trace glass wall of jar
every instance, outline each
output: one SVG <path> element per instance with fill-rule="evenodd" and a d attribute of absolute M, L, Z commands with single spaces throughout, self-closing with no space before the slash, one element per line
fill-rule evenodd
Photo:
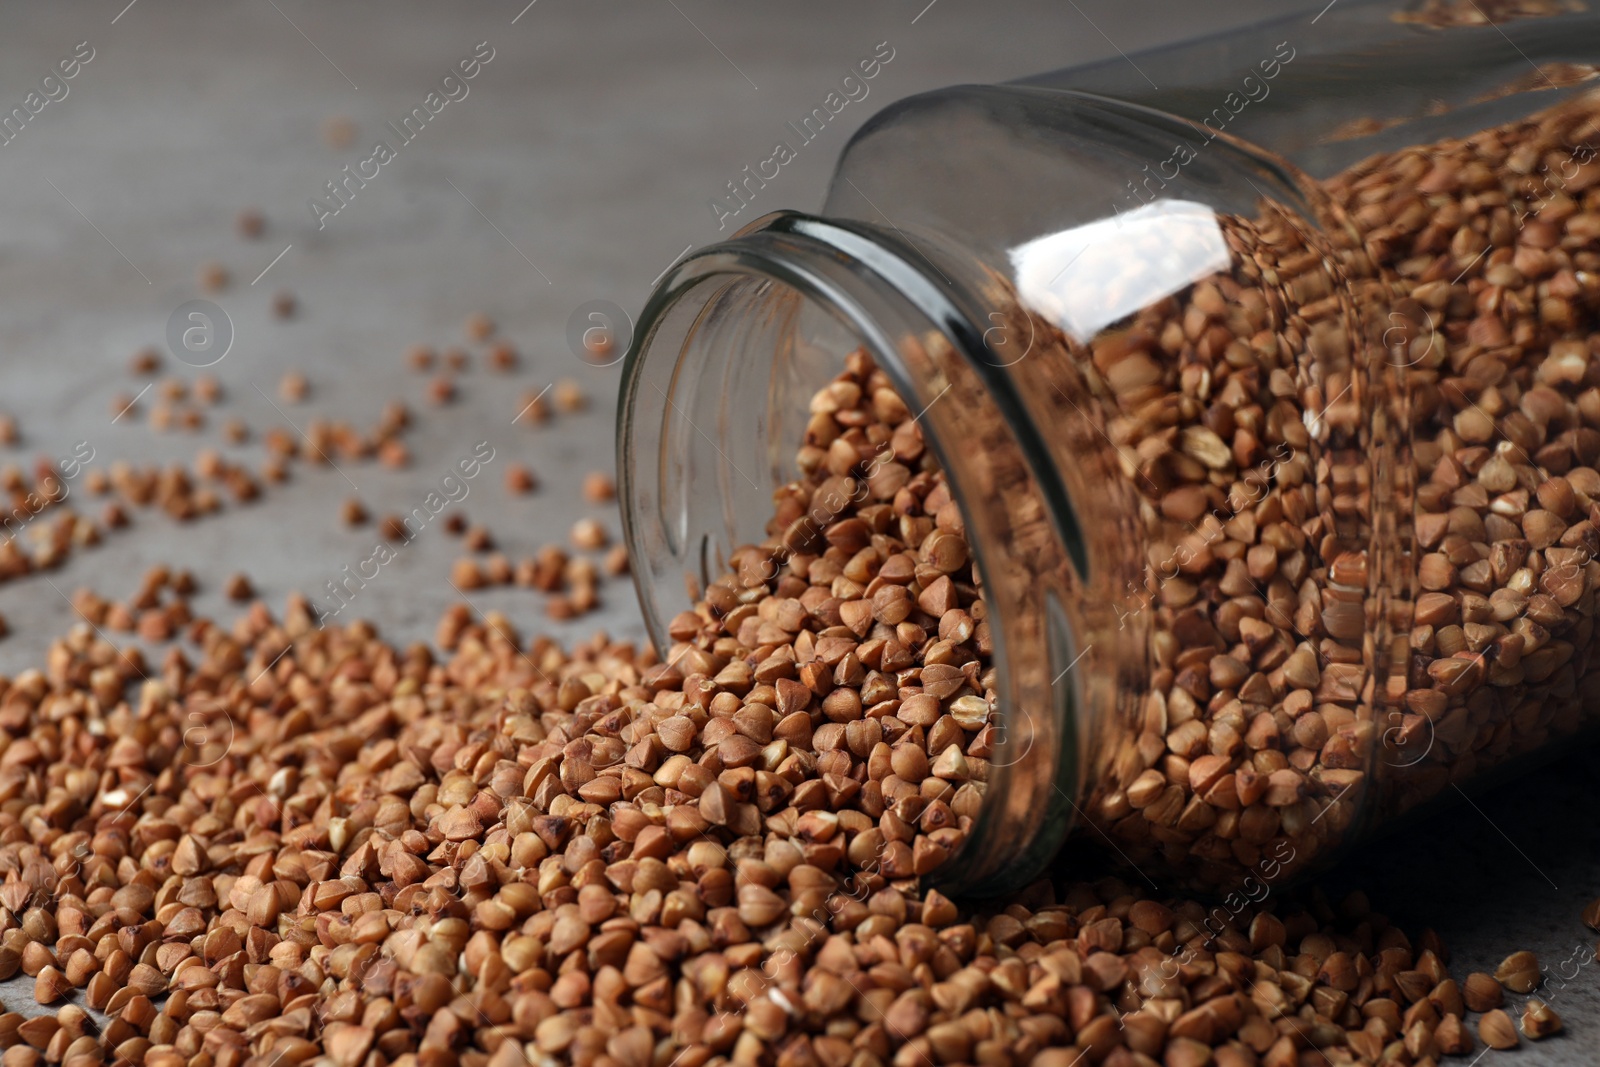
<path fill-rule="evenodd" d="M 645 611 L 664 655 L 684 582 L 758 591 L 794 558 L 814 553 L 831 511 L 824 499 L 771 520 L 805 431 L 808 398 L 860 347 L 903 395 L 963 514 L 981 581 L 993 667 L 981 680 L 995 743 L 973 772 L 986 791 L 959 851 L 930 877 L 956 892 L 990 893 L 1030 878 L 1075 826 L 1154 879 L 1220 889 L 1290 877 L 1413 807 L 1538 754 L 1593 722 L 1592 639 L 1600 473 L 1600 280 L 1600 97 L 1562 68 L 1600 23 L 1583 15 L 1471 30 L 1396 22 L 1392 5 L 1353 4 L 1128 63 L 1159 62 L 1170 96 L 1128 103 L 1059 86 L 1118 89 L 1111 67 L 1021 85 L 954 88 L 900 102 L 874 117 L 845 150 L 821 216 L 776 213 L 679 264 L 650 299 L 628 358 L 618 439 L 627 531 Z M 1529 86 L 1506 68 L 1459 77 L 1446 58 L 1486 47 L 1481 30 L 1528 52 Z M 1204 106 L 1211 95 L 1233 120 L 1255 107 L 1252 145 Z M 1360 90 L 1386 71 L 1416 92 L 1392 97 Z M 1226 63 L 1264 48 L 1234 90 Z"/>

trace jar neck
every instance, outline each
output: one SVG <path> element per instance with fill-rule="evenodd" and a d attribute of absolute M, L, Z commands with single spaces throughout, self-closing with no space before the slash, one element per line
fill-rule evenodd
<path fill-rule="evenodd" d="M 864 345 L 910 407 L 963 515 L 983 590 L 992 645 L 995 739 L 983 805 L 960 850 L 929 879 L 947 892 L 981 896 L 1012 888 L 1036 876 L 1080 816 L 1091 721 L 1137 644 L 1117 622 L 1111 593 L 1125 583 L 1105 568 L 1080 518 L 1090 482 L 1097 486 L 1095 537 L 1114 537 L 1121 524 L 1107 514 L 1122 505 L 1092 467 L 1109 462 L 1103 447 L 1075 457 L 1060 452 L 1063 443 L 1104 437 L 1042 426 L 1023 392 L 1048 355 L 1031 348 L 1041 326 L 1017 308 L 999 277 L 959 250 L 858 224 L 780 212 L 758 221 L 729 241 L 698 251 L 671 270 L 647 303 L 625 363 L 617 440 L 624 527 L 647 623 L 659 650 L 670 650 L 667 621 L 687 604 L 680 592 L 687 574 L 692 595 L 723 574 L 735 547 L 764 541 L 772 490 L 788 481 L 810 394 L 830 378 L 845 353 Z"/>

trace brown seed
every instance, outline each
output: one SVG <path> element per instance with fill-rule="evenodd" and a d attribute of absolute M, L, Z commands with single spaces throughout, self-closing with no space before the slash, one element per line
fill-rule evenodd
<path fill-rule="evenodd" d="M 543 391 L 536 392 L 528 391 L 522 397 L 513 421 L 525 421 L 531 425 L 535 425 L 547 421 L 550 415 L 550 408 Z"/>
<path fill-rule="evenodd" d="M 1561 1031 L 1563 1024 L 1559 1015 L 1544 1002 L 1536 998 L 1530 998 L 1526 1004 L 1521 1019 L 1521 1027 L 1524 1034 L 1532 1040 L 1538 1040 Z"/>
<path fill-rule="evenodd" d="M 364 1026 L 354 1025 L 344 1022 L 333 1022 L 326 1026 L 322 1036 L 323 1046 L 329 1058 L 339 1067 L 356 1067 L 365 1062 L 375 1037 L 372 1030 Z"/>
<path fill-rule="evenodd" d="M 276 922 L 279 912 L 279 902 L 277 890 L 272 886 L 263 886 L 250 895 L 247 917 L 252 926 L 267 927 Z"/>
<path fill-rule="evenodd" d="M 272 300 L 272 314 L 279 319 L 288 319 L 294 316 L 298 307 L 297 300 L 293 293 L 286 290 L 277 291 Z"/>
<path fill-rule="evenodd" d="M 457 841 L 469 840 L 481 833 L 482 823 L 476 813 L 466 808 L 456 807 L 440 815 L 435 824 L 436 829 L 448 840 Z"/>
<path fill-rule="evenodd" d="M 201 288 L 209 292 L 218 292 L 227 287 L 230 280 L 229 272 L 222 264 L 213 261 L 203 264 L 198 273 L 198 281 Z"/>
<path fill-rule="evenodd" d="M 34 1049 L 43 1049 L 61 1028 L 57 1019 L 49 1015 L 39 1015 L 21 1022 L 16 1026 L 16 1035 Z M 35 1064 L 41 1061 L 36 1057 L 16 1057 L 17 1064 Z M 17 1046 L 7 1050 L 7 1057 L 11 1058 Z M 24 1053 L 32 1050 L 23 1048 Z"/>
<path fill-rule="evenodd" d="M 401 440 L 394 438 L 390 438 L 382 442 L 378 450 L 378 459 L 386 466 L 392 469 L 401 469 L 410 465 L 410 452 Z"/>
<path fill-rule="evenodd" d="M 352 497 L 345 500 L 341 509 L 341 521 L 348 526 L 357 526 L 365 524 L 369 520 L 369 515 L 366 509 L 359 499 Z"/>
<path fill-rule="evenodd" d="M 235 217 L 235 224 L 236 230 L 241 237 L 252 240 L 260 237 L 265 229 L 265 220 L 263 214 L 255 208 L 242 208 Z"/>
<path fill-rule="evenodd" d="M 507 558 L 502 554 L 496 553 L 488 558 L 484 565 L 484 571 L 486 578 L 490 584 L 501 585 L 510 584 L 513 576 L 512 566 Z"/>
<path fill-rule="evenodd" d="M 469 557 L 461 557 L 456 560 L 452 566 L 450 580 L 458 588 L 464 590 L 470 590 L 479 588 L 486 584 L 486 579 L 476 560 Z"/>
<path fill-rule="evenodd" d="M 946 747 L 932 766 L 932 774 L 936 777 L 954 781 L 965 781 L 970 774 L 968 762 L 964 754 L 957 745 L 952 744 Z"/>
<path fill-rule="evenodd" d="M 1523 517 L 1522 522 L 1524 533 L 1533 548 L 1542 550 L 1554 545 L 1565 531 L 1567 524 L 1553 512 L 1538 509 L 1527 512 Z"/>
<path fill-rule="evenodd" d="M 1206 493 L 1197 487 L 1182 487 L 1168 492 L 1161 501 L 1161 510 L 1166 517 L 1178 523 L 1191 523 L 1198 519 L 1209 507 L 1209 499 Z"/>
<path fill-rule="evenodd" d="M 1503 988 L 1494 978 L 1483 972 L 1469 973 L 1461 986 L 1465 1005 L 1470 1010 L 1476 1012 L 1484 1012 L 1503 1006 L 1504 1000 Z"/>
<path fill-rule="evenodd" d="M 688 752 L 697 732 L 692 720 L 683 716 L 672 716 L 656 724 L 656 732 L 662 743 L 670 752 Z"/>
<path fill-rule="evenodd" d="M 307 398 L 309 391 L 309 384 L 305 376 L 297 371 L 289 371 L 280 379 L 278 391 L 281 399 L 289 403 L 298 403 L 303 401 Z"/>
<path fill-rule="evenodd" d="M 468 316 L 465 322 L 464 331 L 468 339 L 475 342 L 484 342 L 493 336 L 496 328 L 492 319 L 482 311 L 475 311 Z"/>
<path fill-rule="evenodd" d="M 556 409 L 564 413 L 575 413 L 581 411 L 587 406 L 588 400 L 586 395 L 577 383 L 569 379 L 564 379 L 554 384 L 553 397 Z"/>
<path fill-rule="evenodd" d="M 141 963 L 133 967 L 126 979 L 127 986 L 132 990 L 143 995 L 153 997 L 165 992 L 167 988 L 167 981 L 160 971 L 150 965 Z"/>
<path fill-rule="evenodd" d="M 597 520 L 585 518 L 578 521 L 572 528 L 570 539 L 574 547 L 586 550 L 597 550 L 605 547 L 610 541 L 605 529 Z"/>
<path fill-rule="evenodd" d="M 523 494 L 533 491 L 537 486 L 537 481 L 531 470 L 522 464 L 512 464 L 506 468 L 505 483 L 508 491 L 515 494 Z"/>
<path fill-rule="evenodd" d="M 148 376 L 154 374 L 159 369 L 162 357 L 156 348 L 147 346 L 136 351 L 130 359 L 129 370 L 135 376 Z"/>
<path fill-rule="evenodd" d="M 771 925 L 784 915 L 788 910 L 782 899 L 769 889 L 759 885 L 748 884 L 741 887 L 738 892 L 738 913 L 741 921 L 752 927 L 759 927 Z"/>
<path fill-rule="evenodd" d="M 1496 969 L 1494 977 L 1502 986 L 1515 993 L 1526 994 L 1532 991 L 1541 981 L 1541 970 L 1535 955 L 1529 951 L 1523 950 L 1514 953 L 1504 959 Z"/>
<path fill-rule="evenodd" d="M 1212 1049 L 1204 1043 L 1187 1037 L 1178 1037 L 1169 1041 L 1163 1061 L 1167 1067 L 1205 1067 L 1212 1062 Z"/>
<path fill-rule="evenodd" d="M 1478 1024 L 1479 1037 L 1488 1047 L 1504 1050 L 1517 1047 L 1520 1043 L 1514 1024 L 1505 1011 L 1500 1009 L 1493 1009 L 1483 1015 Z"/>
<path fill-rule="evenodd" d="M 68 982 L 80 988 L 87 984 L 94 975 L 101 973 L 101 963 L 88 948 L 79 948 L 70 955 L 63 970 Z"/>
<path fill-rule="evenodd" d="M 1433 1037 L 1435 1043 L 1443 1055 L 1454 1056 L 1466 1055 L 1472 1051 L 1474 1044 L 1471 1034 L 1466 1028 L 1459 1014 L 1446 1014 L 1440 1021 L 1434 1030 Z"/>
<path fill-rule="evenodd" d="M 1600 897 L 1585 906 L 1581 916 L 1582 921 L 1593 930 L 1600 931 Z"/>
<path fill-rule="evenodd" d="M 356 125 L 349 117 L 335 115 L 324 119 L 321 125 L 321 135 L 324 142 L 330 149 L 341 150 L 350 147 L 356 137 Z"/>
<path fill-rule="evenodd" d="M 47 965 L 37 972 L 34 993 L 36 1001 L 41 1004 L 52 1004 L 68 993 L 74 987 L 63 972 L 53 965 Z"/>
<path fill-rule="evenodd" d="M 435 350 L 430 346 L 422 344 L 413 344 L 408 349 L 406 355 L 407 364 L 412 369 L 418 371 L 427 371 L 432 368 L 436 357 Z"/>
<path fill-rule="evenodd" d="M 583 337 L 583 346 L 586 354 L 585 358 L 602 365 L 608 365 L 615 350 L 616 344 L 614 336 L 608 331 L 598 330 L 585 330 Z"/>
<path fill-rule="evenodd" d="M 488 359 L 491 367 L 497 371 L 508 372 L 516 369 L 519 362 L 519 358 L 516 348 L 508 341 L 502 339 L 494 342 L 488 352 Z"/>

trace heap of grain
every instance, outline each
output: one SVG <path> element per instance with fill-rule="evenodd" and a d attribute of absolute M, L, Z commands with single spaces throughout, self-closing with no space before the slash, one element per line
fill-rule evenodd
<path fill-rule="evenodd" d="M 1310 1063 L 1421 1063 L 1474 1048 L 1469 1011 L 1496 1048 L 1516 1042 L 1500 989 L 1531 991 L 1539 969 L 1522 957 L 1456 985 L 1431 935 L 1413 942 L 1356 898 L 1219 906 L 1149 895 L 1120 881 L 1034 886 L 982 911 L 963 909 L 917 882 L 957 846 L 979 803 L 993 745 L 990 624 L 958 511 L 916 425 L 881 373 L 859 352 L 816 400 L 796 483 L 780 493 L 779 514 L 892 444 L 895 465 L 832 517 L 816 553 L 753 547 L 671 627 L 666 659 L 600 639 L 569 654 L 460 609 L 440 624 L 449 659 L 385 644 L 366 623 L 319 630 L 303 601 L 278 622 L 258 604 L 228 632 L 200 619 L 158 669 L 82 627 L 0 691 L 0 970 L 32 975 L 42 1004 L 82 993 L 104 1026 L 73 1004 L 41 1017 L 0 1016 L 6 1066 L 111 1061 L 167 1067 L 330 1061 L 340 1066 L 568 1063 L 609 1067 L 696 1067 L 714 1061 L 831 1067 L 926 1063 L 1293 1066 Z M 1416 566 L 1375 571 L 1362 556 L 1373 504 L 1356 479 L 1367 464 L 1295 441 L 1306 408 L 1324 415 L 1390 370 L 1306 377 L 1302 354 L 1247 339 L 1299 330 L 1233 275 L 1203 284 L 1086 353 L 1112 384 L 1138 338 L 1170 421 L 1099 398 L 1108 432 L 1139 461 L 1153 547 L 1170 548 L 1196 497 L 1214 508 L 1272 435 L 1300 450 L 1171 577 L 1150 589 L 1153 674 L 1136 749 L 1147 761 L 1125 782 L 1102 783 L 1091 813 L 1138 855 L 1233 857 L 1344 825 L 1336 772 L 1375 767 L 1362 709 L 1396 708 L 1399 728 L 1433 738 L 1418 768 L 1380 772 L 1396 804 L 1574 725 L 1592 637 L 1600 376 L 1594 369 L 1598 173 L 1590 162 L 1528 218 L 1532 165 L 1593 130 L 1592 107 L 1370 162 L 1330 186 L 1365 235 L 1364 298 L 1416 301 L 1393 371 L 1411 392 Z M 1354 627 L 1381 592 L 1406 617 L 1398 687 L 1375 692 L 1376 649 Z M 1560 1028 L 1549 1007 L 1530 1001 L 1522 1025 L 1530 1038 Z"/>
<path fill-rule="evenodd" d="M 566 655 L 541 638 L 524 647 L 503 619 L 447 615 L 439 634 L 452 659 L 386 646 L 365 623 L 318 630 L 302 601 L 279 624 L 258 605 L 229 632 L 196 622 L 197 662 L 173 649 L 158 673 L 82 628 L 53 648 L 48 671 L 19 675 L 0 698 L 5 733 L 0 962 L 34 975 L 42 1003 L 82 988 L 89 1007 L 110 1016 L 101 1032 L 72 1005 L 49 1017 L 0 1016 L 7 1065 L 116 1059 L 153 1065 L 296 1063 L 324 1054 L 338 1065 L 559 1062 L 625 1067 L 731 1062 L 793 1064 L 1072 1063 L 1082 1049 L 1109 1065 L 1298 1064 L 1315 1047 L 1340 1060 L 1412 1062 L 1473 1047 L 1462 991 L 1445 973 L 1436 942 L 1413 943 L 1354 898 L 1342 905 L 1220 907 L 1151 898 L 1118 881 L 1032 889 L 977 914 L 917 888 L 916 872 L 954 844 L 982 776 L 986 724 L 954 706 L 983 687 L 987 653 L 982 609 L 941 476 L 910 446 L 899 454 L 919 468 L 892 498 L 838 516 L 824 554 L 793 559 L 768 587 L 720 585 L 674 623 L 670 662 L 600 640 Z M 861 355 L 818 402 L 853 448 L 908 420 Z M 1492 1010 L 1499 998 L 1478 988 L 1473 1007 Z"/>

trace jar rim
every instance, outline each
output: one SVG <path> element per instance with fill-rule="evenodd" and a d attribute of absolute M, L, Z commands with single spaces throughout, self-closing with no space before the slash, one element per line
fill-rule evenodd
<path fill-rule="evenodd" d="M 645 393 L 645 366 L 670 312 L 691 293 L 718 278 L 756 278 L 786 285 L 843 324 L 870 352 L 904 398 L 926 397 L 895 341 L 897 336 L 919 338 L 931 331 L 942 335 L 965 366 L 976 370 L 984 395 L 963 400 L 992 405 L 1010 431 L 1064 549 L 1063 555 L 1080 580 L 1088 569 L 1087 543 L 1070 500 L 1043 447 L 1024 438 L 1039 432 L 999 366 L 983 357 L 989 351 L 984 333 L 952 295 L 955 285 L 929 277 L 894 238 L 864 223 L 844 222 L 779 211 L 751 223 L 731 239 L 697 250 L 675 264 L 660 280 L 641 313 L 624 360 L 616 443 L 625 542 L 635 563 L 634 578 L 652 638 L 659 649 L 669 649 L 661 593 L 670 587 L 659 573 L 661 532 L 652 528 L 661 516 L 648 514 L 637 445 L 647 418 L 673 418 Z M 1005 620 L 990 616 L 1001 732 L 983 804 L 959 850 L 924 880 L 957 896 L 984 896 L 1014 889 L 1032 879 L 1051 859 L 1079 817 L 1081 714 L 1085 707 L 1078 678 L 1054 679 L 1048 709 L 1024 707 L 1010 690 Z M 950 492 L 964 516 L 972 517 L 960 471 L 938 433 L 928 433 L 927 444 L 950 474 Z M 1049 624 L 1065 649 L 1075 648 L 1071 624 L 1063 612 L 1050 612 Z M 970 547 L 981 573 L 988 573 L 985 557 L 1003 550 L 974 537 Z M 679 568 L 693 556 L 705 570 L 705 546 L 681 545 L 672 562 Z M 1023 789 L 1032 802 L 1002 804 L 999 795 Z M 666 345 L 682 360 L 688 332 Z M 1049 754 L 1045 759 L 1023 760 L 1037 743 Z"/>

